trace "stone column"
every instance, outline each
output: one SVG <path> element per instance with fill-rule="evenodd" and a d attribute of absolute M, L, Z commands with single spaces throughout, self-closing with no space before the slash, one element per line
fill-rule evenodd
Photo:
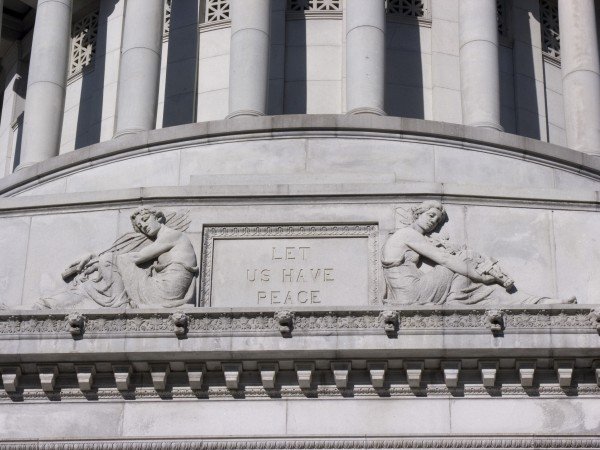
<path fill-rule="evenodd" d="M 260 116 L 266 114 L 269 69 L 270 25 L 270 0 L 231 0 L 230 5 L 231 29 L 230 64 L 229 81 L 229 111 L 228 118 L 240 116 Z"/>
<path fill-rule="evenodd" d="M 570 148 L 584 152 L 600 154 L 600 70 L 594 0 L 559 0 L 559 14 L 564 107 L 567 143 Z"/>
<path fill-rule="evenodd" d="M 72 0 L 39 0 L 36 13 L 28 77 L 21 157 L 19 167 L 25 167 L 58 155 L 61 137 L 70 46 Z"/>
<path fill-rule="evenodd" d="M 118 87 L 117 112 L 115 138 L 128 134 L 154 129 L 156 124 L 162 45 L 162 35 L 164 15 L 164 0 L 127 0 L 125 12 Z"/>
<path fill-rule="evenodd" d="M 382 0 L 347 0 L 346 6 L 346 109 L 348 114 L 368 114 L 385 115 L 385 4 Z"/>
<path fill-rule="evenodd" d="M 500 123 L 500 81 L 497 18 L 496 0 L 459 0 L 459 33 L 461 88 L 463 120 L 464 125 L 485 127 L 502 130 Z"/>

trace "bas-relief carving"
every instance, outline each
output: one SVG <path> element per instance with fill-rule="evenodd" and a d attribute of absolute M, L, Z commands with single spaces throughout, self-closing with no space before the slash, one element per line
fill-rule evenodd
<path fill-rule="evenodd" d="M 146 208 L 139 208 L 131 214 L 131 221 L 134 231 L 123 235 L 108 249 L 97 255 L 89 254 L 72 263 L 61 275 L 68 285 L 59 292 L 41 298 L 35 307 L 39 309 L 56 309 L 110 307 L 178 307 L 193 302 L 195 290 L 195 279 L 198 272 L 196 256 L 191 242 L 184 232 L 190 226 L 187 214 L 172 213 L 166 216 L 162 211 Z"/>
<path fill-rule="evenodd" d="M 365 332 L 379 334 L 383 331 L 395 333 L 399 330 L 406 334 L 425 330 L 444 333 L 490 329 L 495 325 L 500 325 L 500 330 L 509 333 L 529 331 L 556 333 L 561 332 L 597 333 L 600 311 L 587 307 L 567 306 L 563 309 L 531 309 L 518 306 L 499 310 L 489 310 L 478 308 L 445 309 L 417 308 L 390 310 L 369 309 L 326 311 L 303 311 L 279 310 L 267 313 L 260 310 L 226 312 L 208 309 L 189 309 L 184 313 L 132 311 L 126 315 L 113 311 L 97 313 L 89 317 L 78 314 L 37 313 L 12 315 L 8 313 L 0 315 L 0 339 L 9 339 L 23 335 L 37 335 L 53 337 L 63 332 L 81 336 L 85 330 L 85 339 L 100 335 L 108 336 L 123 333 L 133 336 L 137 334 L 146 336 L 189 333 L 195 335 L 244 335 L 250 332 L 259 334 L 291 331 L 308 334 L 315 332 Z"/>
<path fill-rule="evenodd" d="M 437 201 L 426 201 L 407 210 L 401 210 L 400 219 L 404 226 L 395 231 L 385 243 L 382 253 L 382 263 L 386 285 L 384 303 L 395 305 L 418 304 L 424 305 L 430 304 L 471 305 L 483 306 L 576 303 L 575 297 L 560 299 L 530 295 L 517 289 L 513 280 L 505 273 L 496 260 L 467 248 L 454 245 L 433 232 L 440 228 L 448 217 L 442 204 Z M 424 262 L 433 267 L 428 271 L 423 270 Z"/>

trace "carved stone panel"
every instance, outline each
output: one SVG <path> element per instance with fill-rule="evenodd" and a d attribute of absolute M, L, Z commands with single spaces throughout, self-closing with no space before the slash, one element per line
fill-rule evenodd
<path fill-rule="evenodd" d="M 284 225 L 280 226 L 222 226 L 205 228 L 203 246 L 203 274 L 201 283 L 200 306 L 231 307 L 269 307 L 364 305 L 376 305 L 380 303 L 378 291 L 378 227 L 374 225 L 312 225 L 300 226 Z"/>

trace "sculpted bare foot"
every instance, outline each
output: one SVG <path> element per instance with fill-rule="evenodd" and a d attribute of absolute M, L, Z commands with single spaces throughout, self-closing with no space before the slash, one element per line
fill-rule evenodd
<path fill-rule="evenodd" d="M 543 298 L 536 304 L 576 304 L 577 300 L 575 296 L 573 296 L 563 299 L 547 298 L 549 297 Z"/>

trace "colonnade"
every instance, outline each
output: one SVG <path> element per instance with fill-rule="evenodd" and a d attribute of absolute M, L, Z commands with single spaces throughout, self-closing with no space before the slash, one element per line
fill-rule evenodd
<path fill-rule="evenodd" d="M 38 0 L 28 80 L 25 120 L 21 158 L 21 167 L 58 155 L 60 141 L 69 56 L 72 0 Z M 600 153 L 600 73 L 594 0 L 559 0 L 564 104 L 568 145 L 583 152 Z M 115 137 L 147 130 L 154 129 L 158 98 L 163 18 L 163 0 L 127 0 L 126 7 L 118 87 Z M 500 97 L 498 55 L 498 35 L 496 29 L 496 0 L 459 0 L 459 30 L 461 89 L 464 124 L 500 129 Z M 270 36 L 270 0 L 231 0 L 231 33 L 228 117 L 266 115 L 267 103 Z M 385 114 L 385 12 L 383 0 L 346 0 L 346 103 L 348 114 Z"/>

